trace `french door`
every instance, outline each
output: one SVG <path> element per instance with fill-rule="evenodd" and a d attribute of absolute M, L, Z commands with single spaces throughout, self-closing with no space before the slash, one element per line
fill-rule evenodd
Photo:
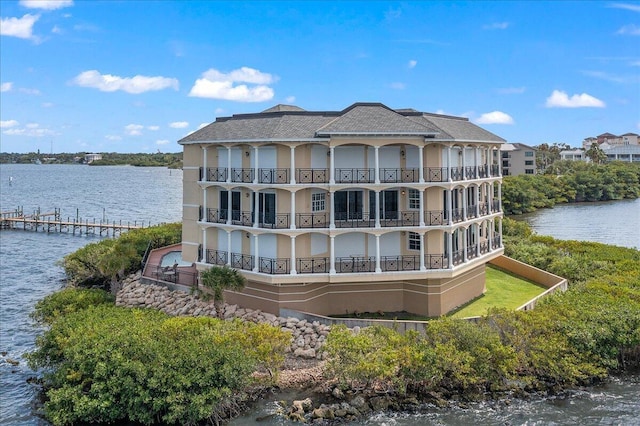
<path fill-rule="evenodd" d="M 334 195 L 334 200 L 335 206 L 334 211 L 336 220 L 346 220 L 363 219 L 363 190 L 344 190 L 342 191 L 337 191 Z"/>
<path fill-rule="evenodd" d="M 240 220 L 241 210 L 240 191 L 231 191 L 231 200 L 232 204 L 231 209 L 231 220 Z M 228 191 L 224 190 L 220 190 L 220 218 L 225 221 L 228 217 L 229 212 L 228 197 Z"/>
<path fill-rule="evenodd" d="M 274 225 L 276 218 L 276 193 L 264 193 L 260 192 L 258 199 L 259 200 L 257 212 L 258 216 L 258 223 L 265 224 Z M 253 214 L 256 215 L 256 207 L 254 202 L 253 210 Z"/>

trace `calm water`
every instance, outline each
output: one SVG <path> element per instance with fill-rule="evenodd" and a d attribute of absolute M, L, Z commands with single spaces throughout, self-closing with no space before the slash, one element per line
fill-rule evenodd
<path fill-rule="evenodd" d="M 154 223 L 179 221 L 181 217 L 182 171 L 163 168 L 99 167 L 60 165 L 0 165 L 0 208 L 5 211 L 22 205 L 27 213 L 39 207 L 45 212 L 57 207 L 62 208 L 62 216 L 116 220 L 142 220 Z M 35 375 L 27 366 L 22 354 L 33 349 L 35 337 L 41 330 L 34 326 L 28 316 L 36 302 L 63 285 L 64 273 L 57 263 L 61 258 L 88 243 L 98 241 L 98 237 L 23 231 L 0 231 L 0 352 L 6 351 L 7 355 L 0 358 L 0 425 L 47 425 L 33 413 L 37 389 L 25 381 Z M 448 410 L 432 409 L 419 414 L 372 417 L 361 423 L 371 425 L 466 425 L 474 423 L 480 425 L 561 425 L 574 424 L 597 425 L 627 425 L 640 424 L 636 413 L 640 412 L 640 380 L 637 375 L 598 388 L 575 392 L 570 398 L 515 402 L 508 406 L 497 404 L 478 404 L 466 410 Z M 609 213 L 612 218 L 626 218 L 627 228 L 634 227 L 630 219 L 637 215 L 639 204 L 623 202 L 611 204 L 624 206 L 616 213 Z M 272 412 L 275 404 L 267 401 L 232 425 L 250 425 L 255 423 L 255 418 Z M 598 227 L 588 227 L 588 234 L 609 232 Z M 271 420 L 261 424 L 279 425 L 290 424 L 281 420 Z M 588 217 L 604 213 L 584 211 L 580 215 Z M 7 358 L 18 361 L 19 365 L 13 366 L 6 362 Z M 566 237 L 538 229 L 538 233 L 545 233 L 562 238 Z M 605 242 L 629 245 L 620 239 Z M 557 208 L 542 212 L 552 214 L 562 210 Z M 573 233 L 571 239 L 587 239 Z M 9 176 L 14 179 L 9 186 Z M 630 246 L 639 244 L 637 239 Z"/>

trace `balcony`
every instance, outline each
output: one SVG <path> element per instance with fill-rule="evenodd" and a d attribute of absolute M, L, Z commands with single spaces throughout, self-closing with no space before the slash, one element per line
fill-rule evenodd
<path fill-rule="evenodd" d="M 482 165 L 476 166 L 456 167 L 452 168 L 442 167 L 423 167 L 423 177 L 425 182 L 447 182 L 450 174 L 452 181 L 470 180 L 489 177 L 489 168 L 492 176 L 499 176 L 500 165 Z M 205 180 L 211 182 L 226 182 L 229 176 L 232 183 L 253 183 L 256 175 L 255 168 L 232 168 L 220 167 L 206 168 L 206 174 L 201 166 L 200 171 L 200 180 Z M 379 173 L 380 183 L 416 183 L 420 181 L 420 168 L 380 168 Z M 351 169 L 338 167 L 335 171 L 335 183 L 375 183 L 375 168 L 357 168 Z M 295 170 L 297 184 L 325 184 L 330 182 L 330 169 L 322 168 L 299 168 Z M 289 184 L 290 168 L 258 168 L 257 173 L 257 182 L 261 184 Z"/>
<path fill-rule="evenodd" d="M 328 213 L 297 213 L 296 216 L 296 226 L 299 228 L 328 228 L 329 226 Z"/>
<path fill-rule="evenodd" d="M 329 273 L 330 267 L 330 259 L 327 257 L 317 257 L 313 258 L 301 258 L 297 259 L 297 271 L 299 274 L 320 273 Z"/>
<path fill-rule="evenodd" d="M 259 217 L 258 227 L 272 229 L 285 229 L 289 228 L 289 214 L 261 214 Z M 249 211 L 231 210 L 231 224 L 238 226 L 245 226 L 249 227 L 254 226 L 254 216 L 253 212 Z M 207 211 L 207 222 L 212 223 L 228 223 L 228 209 L 221 209 L 209 208 Z"/>
<path fill-rule="evenodd" d="M 273 258 L 259 257 L 259 272 L 272 275 L 285 274 L 289 274 L 290 272 L 289 264 L 291 259 L 285 258 Z"/>

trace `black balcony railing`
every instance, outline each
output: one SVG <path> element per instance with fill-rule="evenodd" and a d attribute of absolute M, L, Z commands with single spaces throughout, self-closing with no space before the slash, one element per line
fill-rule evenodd
<path fill-rule="evenodd" d="M 492 249 L 497 249 L 501 247 L 501 238 L 500 234 L 496 233 L 493 235 L 492 242 Z"/>
<path fill-rule="evenodd" d="M 375 218 L 371 214 L 363 212 L 357 213 L 335 212 L 335 226 L 339 228 L 356 228 L 371 227 L 375 227 Z"/>
<path fill-rule="evenodd" d="M 299 228 L 329 228 L 328 213 L 297 213 L 296 216 L 296 226 Z"/>
<path fill-rule="evenodd" d="M 491 171 L 491 175 L 494 176 L 499 176 L 500 174 L 500 166 L 497 164 L 493 164 L 490 169 Z"/>
<path fill-rule="evenodd" d="M 441 167 L 430 167 L 424 169 L 424 177 L 427 182 L 444 182 L 448 181 L 448 169 Z"/>
<path fill-rule="evenodd" d="M 439 211 L 426 211 L 424 218 L 426 226 L 431 226 L 444 225 L 446 222 L 446 218 L 445 211 L 441 210 Z"/>
<path fill-rule="evenodd" d="M 492 200 L 492 212 L 496 213 L 501 211 L 500 200 Z"/>
<path fill-rule="evenodd" d="M 297 175 L 296 182 L 297 184 L 312 183 L 329 183 L 329 173 L 328 169 L 297 169 Z"/>
<path fill-rule="evenodd" d="M 227 264 L 228 258 L 228 253 L 225 251 L 216 250 L 210 249 L 206 249 L 206 263 L 216 265 L 223 265 Z"/>
<path fill-rule="evenodd" d="M 289 264 L 291 259 L 285 258 L 273 258 L 259 257 L 259 272 L 273 275 L 278 274 L 290 274 Z"/>
<path fill-rule="evenodd" d="M 330 265 L 330 259 L 325 257 L 323 258 L 301 258 L 297 259 L 297 273 L 301 274 L 308 273 L 329 273 Z"/>
<path fill-rule="evenodd" d="M 478 178 L 487 178 L 488 176 L 489 166 L 485 164 L 478 167 Z"/>
<path fill-rule="evenodd" d="M 243 226 L 253 226 L 253 213 L 250 211 L 232 210 L 232 219 L 231 223 L 234 225 Z"/>
<path fill-rule="evenodd" d="M 452 221 L 455 223 L 462 221 L 463 221 L 464 217 L 463 216 L 463 209 L 452 209 L 451 216 L 452 214 Z"/>
<path fill-rule="evenodd" d="M 447 269 L 445 258 L 446 259 L 444 254 L 425 254 L 425 267 L 428 269 Z"/>
<path fill-rule="evenodd" d="M 476 248 L 477 250 L 477 245 L 475 244 L 471 244 L 473 245 L 468 246 L 466 250 L 467 252 L 467 259 L 472 259 L 476 257 L 477 257 L 477 253 Z"/>
<path fill-rule="evenodd" d="M 237 253 L 231 253 L 231 267 L 238 269 L 247 270 L 253 270 L 254 266 L 254 256 L 250 255 L 243 254 Z"/>
<path fill-rule="evenodd" d="M 452 260 L 454 265 L 456 265 L 460 264 L 464 262 L 464 250 L 457 250 L 452 252 Z"/>
<path fill-rule="evenodd" d="M 419 219 L 419 212 L 413 211 L 390 212 L 386 211 L 388 212 L 384 212 L 384 218 L 380 218 L 380 225 L 383 227 L 390 227 L 413 226 L 419 226 L 420 222 Z"/>
<path fill-rule="evenodd" d="M 398 168 L 381 168 L 380 171 L 380 181 L 386 183 L 392 183 L 407 182 L 407 183 L 419 181 L 419 169 L 415 168 L 404 169 Z"/>
<path fill-rule="evenodd" d="M 258 225 L 262 228 L 277 229 L 285 229 L 290 227 L 289 214 L 260 214 L 259 217 L 259 221 Z"/>
<path fill-rule="evenodd" d="M 289 184 L 289 169 L 283 168 L 279 169 L 260 168 L 258 171 L 258 183 L 267 184 Z"/>
<path fill-rule="evenodd" d="M 484 254 L 488 253 L 490 249 L 488 240 L 483 240 L 485 241 L 481 241 L 479 245 L 479 252 L 480 254 Z"/>
<path fill-rule="evenodd" d="M 211 208 L 207 209 L 207 217 L 206 221 L 212 223 L 225 223 L 227 222 L 228 210 L 224 209 L 218 209 Z"/>
<path fill-rule="evenodd" d="M 337 257 L 335 261 L 336 271 L 338 273 L 350 273 L 371 272 L 375 272 L 375 257 L 349 256 L 351 257 Z"/>
<path fill-rule="evenodd" d="M 465 178 L 470 180 L 471 179 L 476 179 L 477 177 L 477 171 L 475 166 L 468 166 L 466 167 L 465 168 Z"/>
<path fill-rule="evenodd" d="M 489 213 L 489 205 L 487 202 L 483 202 L 479 204 L 479 213 L 481 216 L 488 215 Z"/>
<path fill-rule="evenodd" d="M 206 180 L 212 182 L 224 182 L 227 180 L 228 174 L 228 169 L 226 168 L 207 168 L 207 171 Z"/>
<path fill-rule="evenodd" d="M 451 180 L 454 181 L 459 181 L 464 180 L 464 168 L 460 167 L 454 167 L 449 169 L 450 173 Z"/>
<path fill-rule="evenodd" d="M 231 181 L 233 182 L 252 183 L 254 179 L 254 169 L 250 168 L 231 168 Z"/>
<path fill-rule="evenodd" d="M 375 173 L 373 168 L 361 169 L 356 169 L 336 168 L 335 171 L 335 179 L 336 183 L 373 183 L 375 180 Z"/>
<path fill-rule="evenodd" d="M 467 206 L 467 218 L 476 218 L 477 216 L 477 205 L 473 204 Z"/>
<path fill-rule="evenodd" d="M 405 271 L 420 270 L 420 256 L 382 256 L 381 259 L 380 265 L 383 272 L 400 271 Z"/>

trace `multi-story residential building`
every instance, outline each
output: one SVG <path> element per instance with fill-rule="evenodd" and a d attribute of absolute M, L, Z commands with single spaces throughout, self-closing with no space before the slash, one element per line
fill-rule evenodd
<path fill-rule="evenodd" d="M 536 149 L 527 145 L 520 143 L 505 143 L 500 146 L 501 163 L 503 176 L 504 175 L 536 174 Z"/>
<path fill-rule="evenodd" d="M 609 133 L 604 133 L 596 137 L 588 137 L 583 140 L 583 149 L 588 150 L 595 142 L 603 149 L 609 149 L 617 146 L 636 145 L 640 144 L 639 139 L 640 135 L 630 132 L 619 136 Z"/>
<path fill-rule="evenodd" d="M 560 156 L 561 160 L 578 161 L 587 161 L 588 159 L 585 154 L 585 151 L 581 149 L 574 149 L 572 150 L 564 150 L 560 152 Z"/>
<path fill-rule="evenodd" d="M 357 103 L 341 111 L 307 111 L 283 104 L 255 114 L 239 114 L 220 119 L 178 141 L 184 148 L 183 259 L 194 262 L 200 271 L 215 265 L 228 265 L 241 271 L 248 281 L 242 292 L 225 292 L 225 301 L 278 314 L 284 309 L 321 314 L 343 314 L 349 312 L 403 311 L 430 316 L 439 316 L 482 294 L 485 288 L 485 264 L 502 254 L 501 176 L 497 153 L 504 140 L 462 118 L 420 112 L 410 109 L 392 109 L 378 103 Z"/>

